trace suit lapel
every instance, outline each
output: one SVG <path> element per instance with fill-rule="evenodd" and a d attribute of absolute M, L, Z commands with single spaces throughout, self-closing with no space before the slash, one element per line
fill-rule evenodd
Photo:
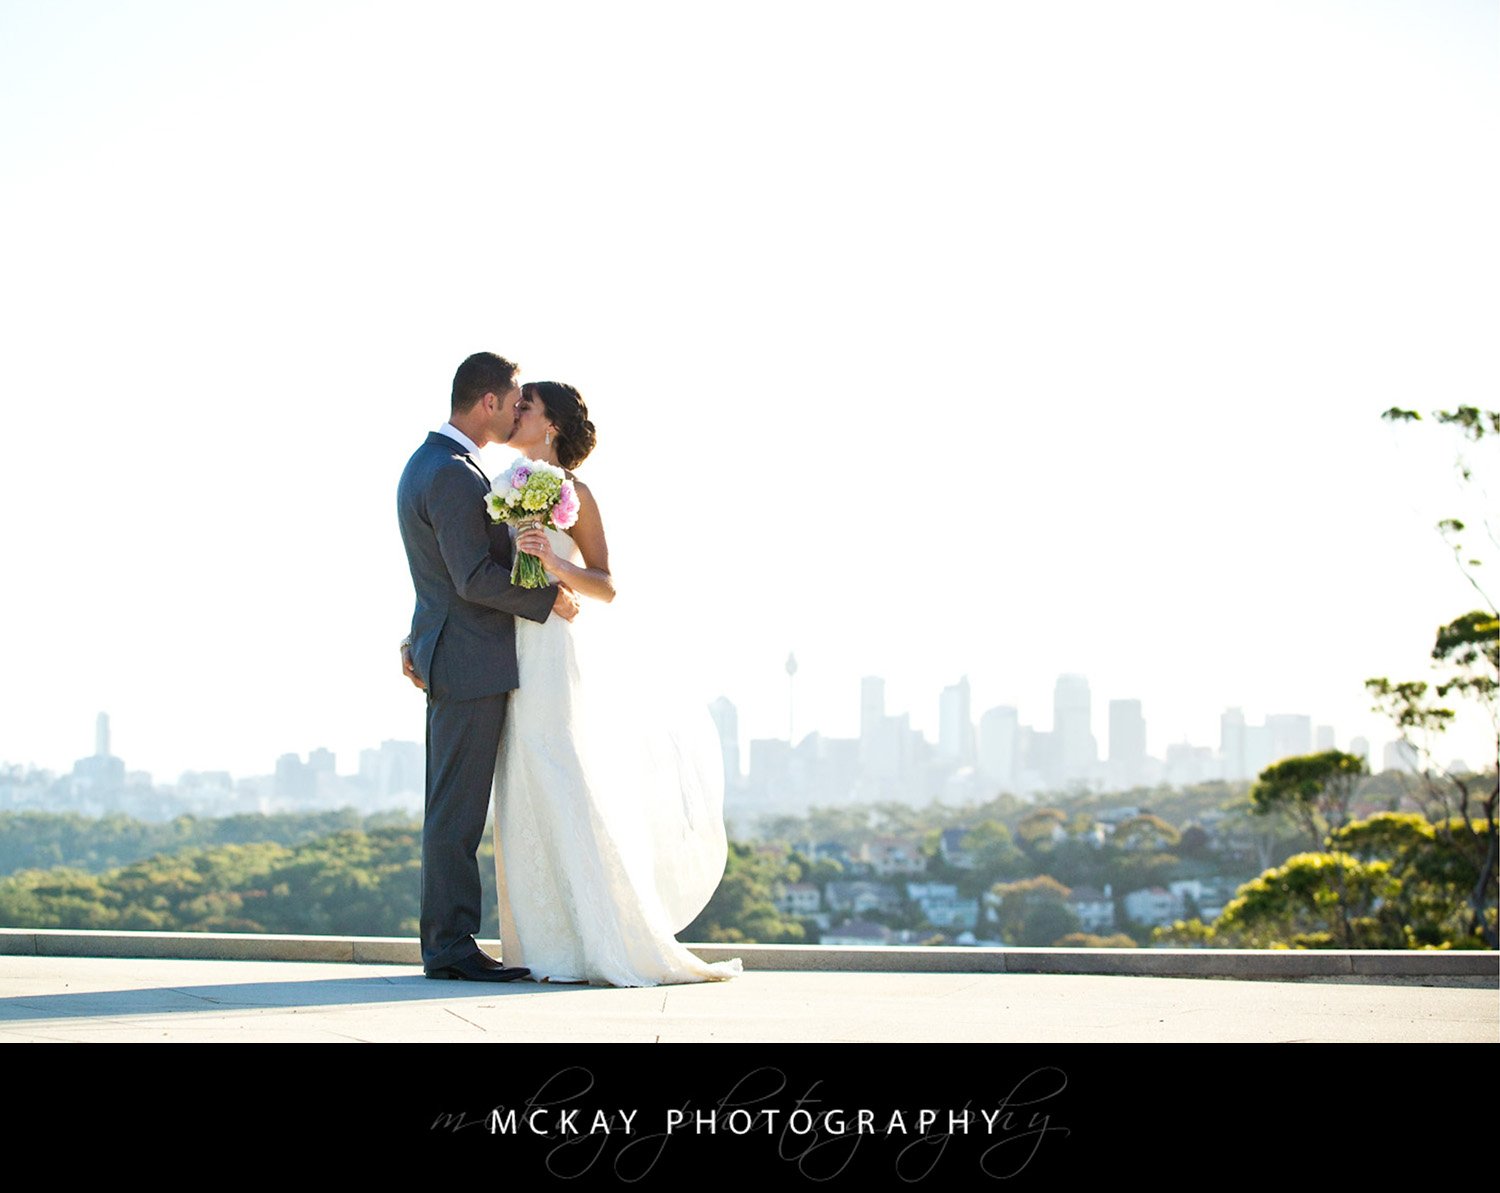
<path fill-rule="evenodd" d="M 431 431 L 425 442 L 425 446 L 438 448 L 446 454 L 462 461 L 482 484 L 485 491 L 489 491 L 491 482 L 473 456 L 467 452 L 463 445 L 449 436 L 439 431 Z"/>

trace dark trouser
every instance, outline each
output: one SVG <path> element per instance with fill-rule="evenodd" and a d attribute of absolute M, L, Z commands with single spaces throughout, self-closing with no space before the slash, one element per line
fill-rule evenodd
<path fill-rule="evenodd" d="M 481 887 L 476 856 L 488 812 L 508 693 L 471 700 L 427 700 L 425 812 L 422 839 L 421 947 L 424 970 L 442 968 L 478 951 L 474 938 L 481 923 Z"/>

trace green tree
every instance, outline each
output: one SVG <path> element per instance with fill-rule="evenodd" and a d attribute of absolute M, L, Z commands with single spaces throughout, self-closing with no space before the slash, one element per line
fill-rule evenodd
<path fill-rule="evenodd" d="M 1054 947 L 1069 948 L 1134 948 L 1138 945 L 1130 936 L 1120 933 L 1107 936 L 1074 931 L 1054 941 Z"/>
<path fill-rule="evenodd" d="M 1034 810 L 1023 817 L 1017 825 L 1015 835 L 1024 849 L 1031 854 L 1044 853 L 1054 847 L 1057 831 L 1066 825 L 1068 818 L 1066 812 L 1054 807 L 1047 807 Z"/>
<path fill-rule="evenodd" d="M 1437 763 L 1434 744 L 1455 718 L 1455 709 L 1434 702 L 1425 680 L 1393 681 L 1383 676 L 1365 682 L 1378 710 L 1388 716 L 1419 763 L 1415 790 L 1411 794 L 1434 827 L 1436 842 L 1474 865 L 1474 882 L 1467 895 L 1469 932 L 1492 949 L 1500 942 L 1500 840 L 1497 836 L 1497 814 L 1500 810 L 1500 614 L 1484 580 L 1486 557 L 1500 547 L 1493 518 L 1494 503 L 1487 474 L 1494 469 L 1494 448 L 1500 439 L 1500 412 L 1462 406 L 1432 412 L 1435 423 L 1457 429 L 1460 445 L 1456 465 L 1462 488 L 1460 502 L 1474 505 L 1475 514 L 1443 518 L 1436 527 L 1453 550 L 1458 569 L 1483 601 L 1483 607 L 1466 613 L 1439 628 L 1431 655 L 1441 677 L 1434 690 L 1438 701 L 1455 697 L 1482 711 L 1489 720 L 1496 745 L 1491 767 L 1475 773 L 1455 773 Z M 1393 424 L 1421 422 L 1419 413 L 1394 406 L 1382 416 Z"/>
<path fill-rule="evenodd" d="M 1306 948 L 1404 948 L 1407 944 L 1398 927 L 1376 913 L 1381 904 L 1399 893 L 1399 882 L 1391 873 L 1390 863 L 1383 861 L 1364 862 L 1345 852 L 1317 852 L 1300 854 L 1242 886 L 1212 928 L 1216 942 L 1263 948 L 1279 945 Z"/>
<path fill-rule="evenodd" d="M 1262 815 L 1281 814 L 1298 826 L 1315 849 L 1325 846 L 1333 833 L 1348 822 L 1350 803 L 1359 780 L 1368 770 L 1361 757 L 1333 750 L 1310 755 L 1286 758 L 1263 770 L 1250 792 L 1250 801 L 1255 812 Z"/>
<path fill-rule="evenodd" d="M 1148 812 L 1125 820 L 1118 825 L 1111 841 L 1119 849 L 1155 852 L 1162 852 L 1174 849 L 1180 843 L 1181 835 L 1175 827 L 1159 817 Z"/>
<path fill-rule="evenodd" d="M 990 892 L 997 917 L 997 927 L 1002 938 L 1007 944 L 1032 947 L 1045 947 L 1062 936 L 1078 930 L 1079 924 L 1076 915 L 1066 902 L 1071 890 L 1050 876 L 1044 875 L 1009 883 L 996 884 Z"/>
<path fill-rule="evenodd" d="M 1379 911 L 1404 937 L 1406 948 L 1480 945 L 1467 920 L 1467 896 L 1476 878 L 1472 858 L 1445 846 L 1443 836 L 1425 817 L 1416 814 L 1387 812 L 1352 822 L 1336 835 L 1334 846 L 1366 862 L 1383 861 L 1390 865 L 1390 875 L 1398 885 L 1388 895 Z"/>
<path fill-rule="evenodd" d="M 1178 849 L 1181 856 L 1198 860 L 1209 860 L 1212 856 L 1211 837 L 1203 827 L 1194 823 L 1186 826 L 1181 832 Z"/>
<path fill-rule="evenodd" d="M 803 943 L 806 929 L 796 920 L 783 917 L 773 903 L 773 889 L 778 880 L 785 881 L 786 864 L 745 844 L 731 842 L 725 875 L 706 907 L 679 935 L 683 940 L 713 942 Z"/>
<path fill-rule="evenodd" d="M 973 862 L 972 873 L 960 876 L 959 884 L 966 895 L 974 896 L 1003 878 L 1017 875 L 1026 857 L 1015 844 L 1009 829 L 1000 821 L 987 818 L 972 827 L 963 838 L 962 847 L 970 856 Z"/>

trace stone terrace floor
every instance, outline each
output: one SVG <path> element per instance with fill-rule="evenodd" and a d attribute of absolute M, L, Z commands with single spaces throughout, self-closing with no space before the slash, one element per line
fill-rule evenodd
<path fill-rule="evenodd" d="M 300 937 L 257 937 L 0 931 L 0 1041 L 427 1042 L 681 1043 L 918 1042 L 983 1043 L 1500 1042 L 1500 964 L 1495 953 L 1421 954 L 1249 953 L 1149 950 L 887 950 L 694 946 L 708 960 L 740 954 L 748 972 L 731 982 L 643 989 L 620 989 L 517 983 L 494 986 L 424 979 L 415 962 L 414 942 Z"/>

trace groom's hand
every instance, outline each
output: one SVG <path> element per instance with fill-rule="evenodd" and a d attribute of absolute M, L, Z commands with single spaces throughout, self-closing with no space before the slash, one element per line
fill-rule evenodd
<path fill-rule="evenodd" d="M 415 670 L 409 645 L 403 644 L 401 648 L 402 672 L 418 689 L 425 690 L 426 686 Z"/>
<path fill-rule="evenodd" d="M 580 608 L 580 602 L 575 592 L 565 585 L 559 584 L 552 612 L 567 621 L 574 620 Z"/>

